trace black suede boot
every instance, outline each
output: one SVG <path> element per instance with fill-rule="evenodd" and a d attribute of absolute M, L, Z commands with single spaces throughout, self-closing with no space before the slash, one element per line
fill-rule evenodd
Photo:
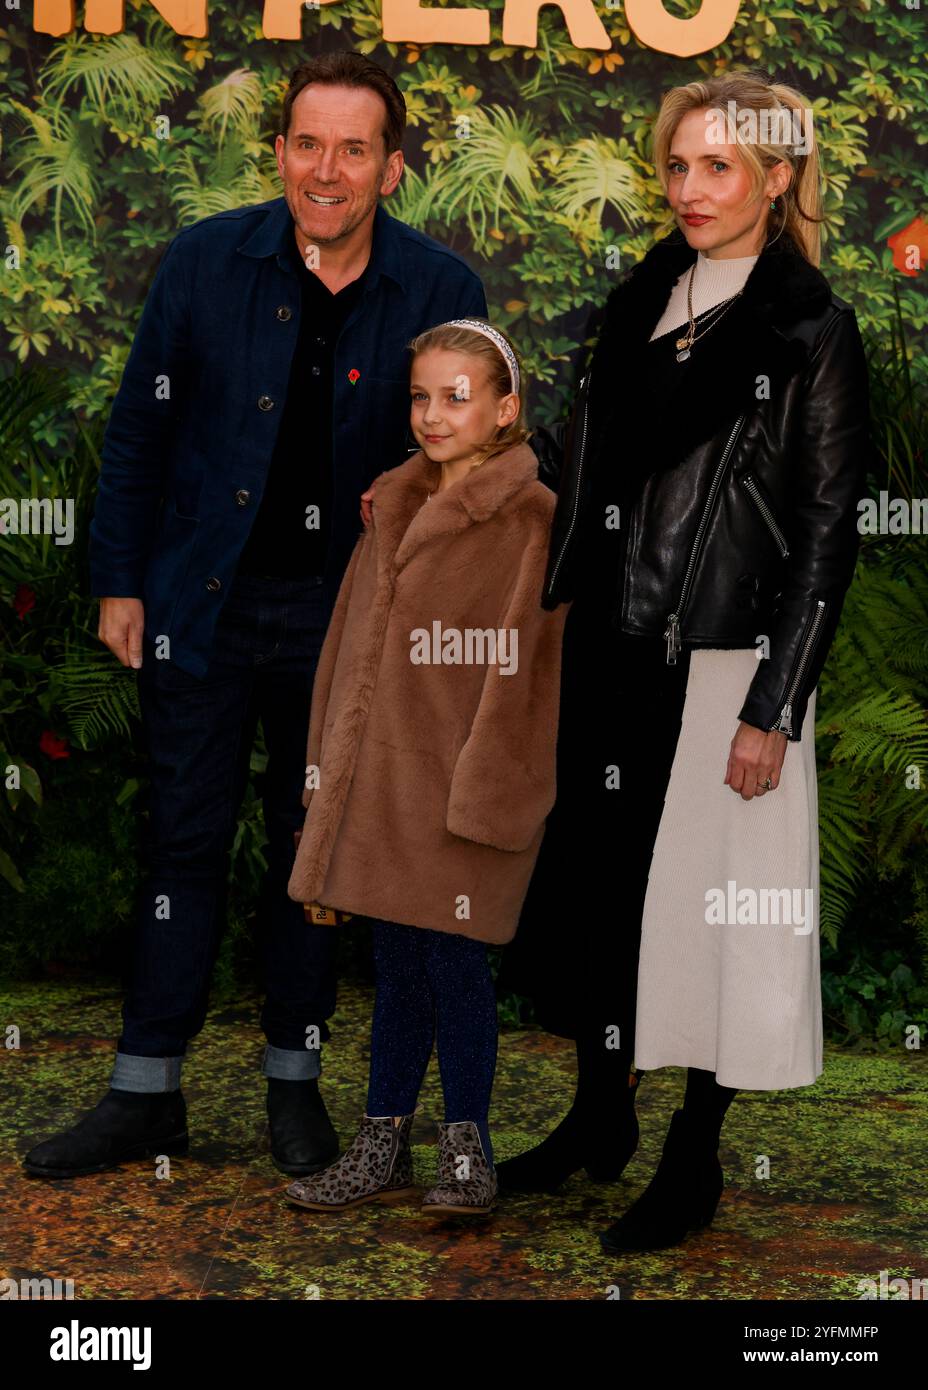
<path fill-rule="evenodd" d="M 660 1249 L 680 1244 L 689 1232 L 709 1226 L 713 1218 L 724 1186 L 723 1172 L 718 1157 L 719 1130 L 695 1122 L 684 1110 L 676 1110 L 673 1115 L 657 1170 L 647 1188 L 616 1223 L 600 1234 L 600 1243 L 608 1252 L 628 1252 Z"/>
<path fill-rule="evenodd" d="M 296 1176 L 308 1175 L 322 1170 L 338 1157 L 339 1141 L 318 1088 L 318 1079 L 291 1080 L 268 1077 L 267 1108 L 270 1130 L 270 1147 L 273 1160 L 279 1171 Z"/>
<path fill-rule="evenodd" d="M 583 1167 L 591 1180 L 599 1182 L 616 1181 L 637 1149 L 639 1132 L 635 1101 L 639 1080 L 637 1073 L 630 1074 L 626 1060 L 608 1092 L 603 1088 L 597 1097 L 578 1084 L 578 1095 L 568 1112 L 552 1132 L 537 1146 L 515 1157 L 495 1164 L 500 1192 L 553 1192 L 576 1171 Z M 578 1048 L 578 1068 L 583 1066 L 582 1053 Z"/>
<path fill-rule="evenodd" d="M 173 1155 L 186 1153 L 188 1148 L 186 1105 L 180 1089 L 169 1092 L 145 1093 L 120 1090 L 111 1088 L 93 1110 L 84 1115 L 72 1128 L 34 1146 L 24 1157 L 23 1165 L 27 1175 L 48 1179 L 71 1178 L 111 1169 L 127 1161 L 146 1159 L 159 1154 Z"/>

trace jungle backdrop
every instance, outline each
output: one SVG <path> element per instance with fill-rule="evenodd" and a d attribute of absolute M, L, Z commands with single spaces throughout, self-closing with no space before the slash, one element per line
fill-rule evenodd
<path fill-rule="evenodd" d="M 279 196 L 273 141 L 289 73 L 304 56 L 341 47 L 361 50 L 392 71 L 407 101 L 406 171 L 388 210 L 464 254 L 484 280 L 492 318 L 512 333 L 527 361 L 530 424 L 552 423 L 568 410 L 572 367 L 589 347 L 584 327 L 622 270 L 637 261 L 669 224 L 649 153 L 650 130 L 663 89 L 729 67 L 760 66 L 805 91 L 812 102 L 826 179 L 825 271 L 836 291 L 855 306 L 871 360 L 876 465 L 870 491 L 908 499 L 927 496 L 924 330 L 928 316 L 928 89 L 924 83 L 925 15 L 900 0 L 745 0 L 728 41 L 702 58 L 682 60 L 646 49 L 629 33 L 622 8 L 597 7 L 614 46 L 607 53 L 576 50 L 558 9 L 542 10 L 536 49 L 384 43 L 377 0 L 349 0 L 304 13 L 302 43 L 264 40 L 258 4 L 232 0 L 211 9 L 207 39 L 178 37 L 143 0 L 128 0 L 124 34 L 34 35 L 26 12 L 4 11 L 0 39 L 4 255 L 0 280 L 0 497 L 74 498 L 76 539 L 62 548 L 49 535 L 0 535 L 0 769 L 18 766 L 22 777 L 0 797 L 0 975 L 118 970 L 133 911 L 146 792 L 133 673 L 122 669 L 96 639 L 97 604 L 88 597 L 87 547 L 102 433 L 146 292 L 162 253 L 178 229 L 217 211 Z M 857 575 L 820 688 L 817 733 L 820 773 L 826 1026 L 832 1038 L 862 1049 L 899 1045 L 905 1026 L 928 1015 L 928 812 L 923 782 L 928 769 L 928 575 L 924 535 L 865 536 Z M 263 863 L 260 794 L 264 755 L 259 744 L 232 856 L 230 925 L 220 962 L 219 990 L 254 976 L 253 913 Z M 480 1 L 500 34 L 501 0 Z M 692 14 L 696 3 L 667 1 L 673 13 Z M 509 1021 L 523 1018 L 518 1000 L 507 1000 Z"/>

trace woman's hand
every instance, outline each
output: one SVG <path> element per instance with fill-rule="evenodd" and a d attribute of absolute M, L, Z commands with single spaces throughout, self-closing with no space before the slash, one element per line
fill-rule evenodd
<path fill-rule="evenodd" d="M 372 523 L 372 511 L 373 491 L 374 485 L 372 484 L 370 488 L 361 495 L 361 517 L 363 524 L 366 528 Z"/>
<path fill-rule="evenodd" d="M 741 721 L 732 741 L 724 783 L 746 800 L 765 794 L 768 789 L 762 785 L 769 776 L 771 784 L 770 791 L 777 788 L 787 745 L 789 741 L 786 735 L 777 731 L 768 732 Z"/>

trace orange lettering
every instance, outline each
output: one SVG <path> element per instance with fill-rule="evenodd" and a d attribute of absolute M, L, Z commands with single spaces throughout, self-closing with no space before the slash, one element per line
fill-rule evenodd
<path fill-rule="evenodd" d="M 304 7 L 302 0 L 265 0 L 262 18 L 262 31 L 265 38 L 292 40 L 299 40 L 302 36 L 301 24 Z M 320 4 L 334 3 L 336 0 L 319 0 Z"/>
<path fill-rule="evenodd" d="M 609 50 L 612 45 L 607 31 L 593 8 L 591 0 L 554 0 L 565 16 L 571 41 L 578 49 L 592 49 Z M 508 0 L 504 10 L 502 38 L 505 45 L 534 48 L 537 44 L 538 12 L 542 6 L 553 0 Z"/>
<path fill-rule="evenodd" d="M 421 43 L 452 43 L 478 45 L 490 43 L 490 17 L 488 11 L 475 9 L 423 9 L 417 0 L 382 0 L 382 33 L 386 42 L 413 41 Z"/>
<path fill-rule="evenodd" d="M 668 14 L 660 0 L 625 0 L 625 12 L 629 26 L 641 42 L 654 50 L 680 57 L 689 57 L 707 52 L 723 42 L 731 32 L 740 7 L 740 0 L 704 0 L 698 13 L 690 18 L 684 19 Z"/>
<path fill-rule="evenodd" d="M 684 58 L 708 52 L 728 38 L 738 13 L 740 0 L 703 0 L 699 12 L 687 20 L 668 14 L 661 0 L 624 0 L 628 25 L 643 44 L 657 51 Z M 428 9 L 417 0 L 382 0 L 382 34 L 387 42 L 402 42 L 486 45 L 491 39 L 489 11 L 478 9 Z M 612 43 L 590 0 L 506 0 L 503 16 L 502 42 L 515 47 L 535 48 L 538 37 L 538 13 L 544 4 L 555 3 L 563 14 L 572 44 L 582 50 L 608 50 Z M 201 38 L 208 34 L 207 0 L 150 0 L 157 11 L 177 34 Z M 304 0 L 265 0 L 262 21 L 263 36 L 273 39 L 300 40 Z M 33 26 L 36 32 L 59 37 L 75 30 L 75 0 L 35 0 Z M 125 27 L 125 0 L 86 0 L 84 26 L 87 32 L 106 34 L 121 33 Z M 322 5 L 336 0 L 319 0 Z"/>
<path fill-rule="evenodd" d="M 207 33 L 207 0 L 151 0 L 155 8 L 176 33 L 196 37 L 205 37 Z M 49 34 L 57 37 L 72 31 L 75 26 L 75 11 L 74 0 L 35 0 L 33 25 L 36 32 Z M 84 29 L 89 32 L 111 34 L 123 32 L 125 25 L 124 0 L 87 0 L 85 8 Z"/>

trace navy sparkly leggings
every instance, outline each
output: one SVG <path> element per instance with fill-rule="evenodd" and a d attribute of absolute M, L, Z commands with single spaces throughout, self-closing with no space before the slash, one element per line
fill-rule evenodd
<path fill-rule="evenodd" d="M 489 1163 L 494 1161 L 487 1123 L 497 1052 L 497 1014 L 495 992 L 485 943 L 451 933 L 380 921 L 373 921 L 373 945 L 376 976 L 376 993 L 372 1028 L 369 1088 L 366 1113 L 371 1116 L 412 1114 L 436 1039 L 446 1123 L 468 1120 L 476 1123 Z"/>

